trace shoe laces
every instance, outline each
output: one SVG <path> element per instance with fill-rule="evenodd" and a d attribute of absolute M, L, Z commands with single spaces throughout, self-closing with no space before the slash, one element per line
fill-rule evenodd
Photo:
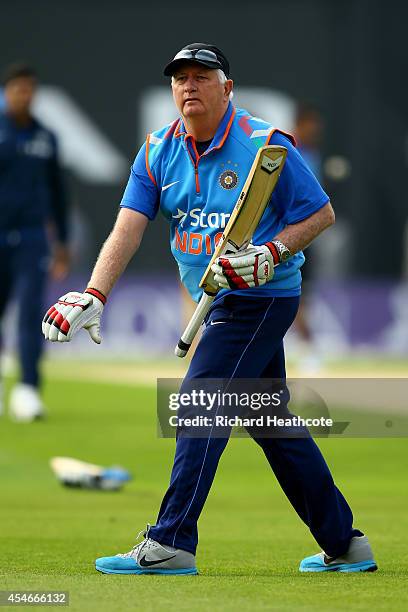
<path fill-rule="evenodd" d="M 130 551 L 116 555 L 119 557 L 126 558 L 132 557 L 137 558 L 142 550 L 146 548 L 147 549 L 152 548 L 153 542 L 148 536 L 151 527 L 148 522 L 146 529 L 142 530 L 137 534 L 136 538 L 136 542 L 142 537 L 144 538 L 143 541 L 135 544 Z"/>

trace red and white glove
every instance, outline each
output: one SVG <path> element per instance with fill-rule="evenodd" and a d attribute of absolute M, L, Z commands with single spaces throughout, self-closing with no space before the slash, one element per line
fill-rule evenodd
<path fill-rule="evenodd" d="M 214 281 L 223 289 L 242 289 L 264 285 L 264 284 L 272 279 L 274 274 L 274 266 L 279 263 L 279 255 L 275 247 L 271 242 L 264 245 L 256 246 L 250 245 L 246 250 L 229 255 L 224 255 L 218 258 L 211 268 L 214 273 Z"/>
<path fill-rule="evenodd" d="M 86 329 L 95 343 L 100 344 L 102 340 L 100 333 L 100 320 L 103 309 L 106 302 L 106 298 L 102 293 L 95 289 L 88 287 L 84 293 L 74 292 L 70 292 L 61 297 L 45 314 L 42 324 L 42 331 L 46 339 L 52 342 L 69 342 L 78 330 L 82 328 Z"/>

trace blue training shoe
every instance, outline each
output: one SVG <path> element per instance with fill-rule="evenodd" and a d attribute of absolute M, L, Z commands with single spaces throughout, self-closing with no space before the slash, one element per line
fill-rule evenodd
<path fill-rule="evenodd" d="M 363 536 L 356 536 L 351 539 L 349 549 L 342 557 L 334 558 L 330 558 L 323 552 L 306 558 L 301 561 L 299 568 L 299 572 L 326 572 L 335 571 L 348 573 L 355 572 L 375 572 L 378 568 L 374 560 L 372 550 L 367 537 Z"/>
<path fill-rule="evenodd" d="M 150 526 L 148 525 L 146 530 L 143 534 L 145 539 L 140 543 L 133 547 L 128 553 L 118 554 L 114 556 L 98 558 L 95 563 L 96 570 L 108 574 L 141 574 L 194 575 L 199 574 L 195 565 L 195 556 L 189 552 L 166 545 L 162 545 L 148 537 Z"/>

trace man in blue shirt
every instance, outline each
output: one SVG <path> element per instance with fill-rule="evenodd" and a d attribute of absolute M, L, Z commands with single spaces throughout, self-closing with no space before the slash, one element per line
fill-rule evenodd
<path fill-rule="evenodd" d="M 164 74 L 171 77 L 173 97 L 181 118 L 149 135 L 134 162 L 115 226 L 101 252 L 85 293 L 69 292 L 50 308 L 43 319 L 43 334 L 51 341 L 68 342 L 80 328 L 86 328 L 95 342 L 100 343 L 100 319 L 107 296 L 140 244 L 145 228 L 160 209 L 170 224 L 171 249 L 179 267 L 181 279 L 195 300 L 200 298 L 199 282 L 225 226 L 259 147 L 269 143 L 283 145 L 288 149 L 287 160 L 269 205 L 254 236 L 254 246 L 234 255 L 219 258 L 213 269 L 221 290 L 207 316 L 203 333 L 182 386 L 184 390 L 204 379 L 286 379 L 283 337 L 294 319 L 298 307 L 301 277 L 299 269 L 304 260 L 302 249 L 335 220 L 329 199 L 297 151 L 294 138 L 231 104 L 232 82 L 226 57 L 217 47 L 204 43 L 193 43 L 183 48 L 165 68 Z M 324 551 L 302 560 L 300 571 L 373 571 L 376 567 L 367 537 L 352 526 L 352 511 L 335 484 L 320 451 L 306 431 L 302 437 L 266 437 L 257 429 L 247 428 L 250 434 L 260 446 L 289 500 Z M 195 554 L 198 541 L 197 522 L 212 484 L 220 457 L 228 441 L 229 429 L 223 437 L 208 435 L 194 438 L 183 426 L 178 428 L 175 458 L 169 487 L 163 499 L 155 526 L 148 528 L 143 541 L 128 553 L 97 559 L 96 570 L 112 574 L 196 574 Z"/>
<path fill-rule="evenodd" d="M 21 369 L 21 381 L 12 390 L 10 398 L 10 416 L 19 421 L 31 421 L 43 415 L 43 406 L 39 391 L 40 386 L 39 363 L 43 342 L 36 323 L 41 315 L 44 289 L 49 267 L 55 278 L 61 278 L 66 274 L 68 264 L 66 202 L 57 155 L 57 145 L 55 136 L 32 116 L 30 109 L 36 88 L 36 74 L 28 65 L 16 64 L 7 69 L 3 78 L 5 109 L 0 116 L 0 319 L 12 295 L 16 297 L 19 309 L 18 320 L 18 346 Z M 50 238 L 53 243 L 53 261 L 50 260 Z"/>

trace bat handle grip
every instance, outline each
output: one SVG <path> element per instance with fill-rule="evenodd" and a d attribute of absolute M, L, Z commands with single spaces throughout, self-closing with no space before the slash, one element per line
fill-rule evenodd
<path fill-rule="evenodd" d="M 203 294 L 190 320 L 175 349 L 175 355 L 181 358 L 185 356 L 187 353 L 198 330 L 199 329 L 215 298 L 215 296 L 211 296 L 204 293 Z"/>

